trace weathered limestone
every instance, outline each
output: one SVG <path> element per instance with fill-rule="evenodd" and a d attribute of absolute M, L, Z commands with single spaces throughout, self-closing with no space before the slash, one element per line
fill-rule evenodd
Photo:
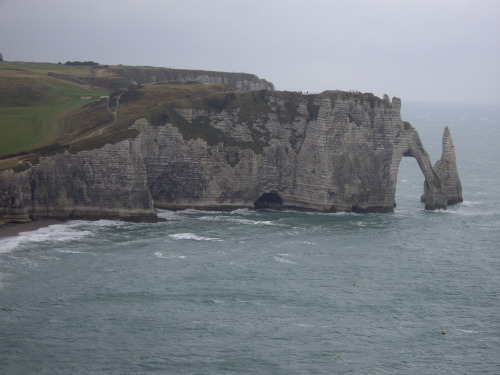
<path fill-rule="evenodd" d="M 46 217 L 68 218 L 79 217 L 88 218 L 113 217 L 146 220 L 155 219 L 154 207 L 172 209 L 192 208 L 209 209 L 263 208 L 355 212 L 393 212 L 398 168 L 403 155 L 416 158 L 425 178 L 425 209 L 440 209 L 461 200 L 461 190 L 451 138 L 447 129 L 443 141 L 443 156 L 434 169 L 415 129 L 400 118 L 401 101 L 397 98 L 377 98 L 371 94 L 349 93 L 336 91 L 313 95 L 262 91 L 251 95 L 240 107 L 228 106 L 215 108 L 184 105 L 165 117 L 165 123 L 153 125 L 142 117 L 131 126 L 139 131 L 137 136 L 93 150 L 60 154 L 42 158 L 38 164 L 18 174 L 8 170 L 0 172 L 0 219 L 7 221 Z"/>
<path fill-rule="evenodd" d="M 0 172 L 0 218 L 6 221 L 22 222 L 28 219 L 51 218 L 64 219 L 83 218 L 88 219 L 117 218 L 127 220 L 158 221 L 153 209 L 153 202 L 146 184 L 145 168 L 140 153 L 133 149 L 139 146 L 132 140 L 127 140 L 113 145 L 107 145 L 98 150 L 84 151 L 77 154 L 66 153 L 44 158 L 36 165 L 26 171 L 14 174 L 11 169 Z"/>
<path fill-rule="evenodd" d="M 194 83 L 219 83 L 226 84 L 230 90 L 240 90 L 244 91 L 263 90 L 274 90 L 274 86 L 272 83 L 260 78 L 253 74 L 243 73 L 235 73 L 199 70 L 143 67 L 130 67 L 122 66 L 116 67 L 98 66 L 91 69 L 94 76 L 86 77 L 80 77 L 79 80 L 96 86 L 105 87 L 112 90 L 125 87 L 130 84 L 137 85 L 148 83 L 169 81 L 171 82 Z M 110 82 L 109 77 L 120 77 L 127 81 L 127 85 L 117 86 L 117 82 Z M 72 78 L 60 73 L 52 73 L 50 75 L 65 79 Z"/>
<path fill-rule="evenodd" d="M 447 204 L 455 204 L 463 201 L 462 194 L 462 189 L 461 182 L 459 177 L 456 163 L 456 159 L 453 142 L 448 127 L 445 127 L 442 143 L 442 154 L 441 159 L 436 162 L 434 169 L 438 175 L 441 181 L 443 191 L 446 196 Z M 422 199 L 427 205 L 429 192 L 428 187 L 424 184 L 424 195 Z"/>

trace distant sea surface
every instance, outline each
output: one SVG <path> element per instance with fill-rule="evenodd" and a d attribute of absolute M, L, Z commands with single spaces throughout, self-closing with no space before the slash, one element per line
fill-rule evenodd
<path fill-rule="evenodd" d="M 449 125 L 455 146 L 465 202 L 444 211 L 426 212 L 420 199 L 424 179 L 414 159 L 404 158 L 398 176 L 397 206 L 394 214 L 329 214 L 240 210 L 232 212 L 204 212 L 192 210 L 160 213 L 169 222 L 153 224 L 138 224 L 113 221 L 69 221 L 0 240 L 0 374 L 316 374 L 500 374 L 500 108 L 404 103 L 402 117 L 416 127 L 434 163 L 440 156 L 443 127 Z"/>

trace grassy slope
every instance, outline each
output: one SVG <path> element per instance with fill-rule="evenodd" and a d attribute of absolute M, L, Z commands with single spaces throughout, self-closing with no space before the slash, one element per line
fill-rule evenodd
<path fill-rule="evenodd" d="M 98 100 L 100 96 L 109 94 L 104 91 L 100 91 L 77 85 L 55 78 L 47 76 L 48 71 L 60 71 L 66 74 L 83 76 L 90 75 L 90 67 L 74 67 L 56 64 L 44 63 L 30 63 L 0 62 L 0 156 L 34 149 L 52 144 L 65 132 L 65 114 L 72 110 L 92 101 Z M 91 100 L 82 100 L 79 96 L 92 96 Z"/>
<path fill-rule="evenodd" d="M 307 121 L 317 118 L 319 107 L 316 99 L 319 95 L 302 95 L 295 92 L 263 91 L 230 91 L 226 84 L 198 84 L 167 81 L 130 86 L 130 82 L 148 78 L 138 77 L 149 72 L 148 68 L 140 67 L 102 66 L 95 68 L 44 63 L 22 63 L 0 62 L 0 169 L 13 168 L 17 171 L 23 170 L 33 163 L 37 163 L 40 157 L 64 151 L 74 152 L 96 148 L 135 136 L 138 131 L 129 127 L 139 118 L 146 118 L 154 127 L 168 122 L 179 129 L 185 140 L 200 138 L 212 146 L 221 142 L 225 145 L 251 149 L 258 153 L 262 151 L 269 137 L 267 130 L 259 125 L 274 110 L 280 123 L 294 123 L 300 103 L 307 106 Z M 236 121 L 247 125 L 251 133 L 252 141 L 243 142 L 233 138 L 210 125 L 208 116 L 198 116 L 192 121 L 187 121 L 176 111 L 180 108 L 200 109 L 212 113 L 231 112 L 236 115 Z M 333 91 L 320 94 L 342 99 L 346 96 L 355 100 L 367 101 L 374 107 L 381 100 L 371 94 L 351 93 Z M 106 99 L 98 99 L 109 92 L 91 89 L 91 85 L 102 87 L 119 87 Z M 268 96 L 273 96 L 282 101 L 284 105 L 273 110 L 269 106 Z M 93 96 L 90 100 L 79 99 L 85 95 Z M 169 74 L 182 71 L 166 70 Z"/>
<path fill-rule="evenodd" d="M 202 75 L 222 75 L 230 84 L 240 80 L 260 80 L 255 75 L 241 73 L 229 73 L 147 67 L 105 66 L 92 67 L 86 66 L 70 66 L 62 64 L 18 62 L 0 62 L 0 170 L 5 163 L 1 159 L 8 155 L 31 151 L 57 143 L 65 142 L 73 137 L 77 128 L 102 125 L 104 119 L 100 118 L 97 123 L 92 123 L 96 117 L 102 117 L 99 113 L 93 114 L 89 111 L 85 111 L 86 118 L 79 117 L 77 123 L 72 112 L 90 102 L 96 101 L 99 96 L 107 95 L 112 91 L 124 89 L 131 84 L 150 82 L 153 78 L 157 81 L 183 81 L 186 77 Z M 196 85 L 192 87 L 187 86 L 156 89 L 152 85 L 148 85 L 157 95 L 161 90 L 164 102 L 176 98 L 207 95 L 203 86 Z M 146 95 L 152 101 L 146 105 L 153 108 L 159 99 Z M 136 108 L 130 108 L 131 112 L 139 111 L 144 101 L 138 101 Z M 92 96 L 92 100 L 81 100 L 80 96 Z M 123 113 L 122 117 L 127 117 L 128 113 Z M 99 112 L 105 112 L 101 107 Z M 155 118 L 155 112 L 150 114 Z M 214 91 L 221 91 L 220 87 Z"/>

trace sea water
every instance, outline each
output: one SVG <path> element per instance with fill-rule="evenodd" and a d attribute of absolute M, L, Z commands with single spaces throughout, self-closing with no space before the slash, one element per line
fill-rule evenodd
<path fill-rule="evenodd" d="M 404 158 L 398 176 L 397 206 L 394 214 L 331 214 L 238 210 L 233 212 L 211 212 L 197 211 L 159 212 L 168 222 L 152 224 L 129 223 L 114 221 L 69 221 L 0 241 L 0 374 L 442 374 L 500 374 L 500 147 L 500 111 L 490 107 L 445 106 L 405 104 L 402 116 L 417 128 L 433 162 L 440 157 L 443 126 L 449 126 L 454 140 L 465 201 L 444 211 L 426 212 L 420 199 L 424 179 L 414 159 Z"/>

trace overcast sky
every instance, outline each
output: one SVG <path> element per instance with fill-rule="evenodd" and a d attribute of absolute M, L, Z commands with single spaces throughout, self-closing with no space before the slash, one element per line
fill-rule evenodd
<path fill-rule="evenodd" d="M 318 92 L 330 89 L 352 90 L 399 97 L 407 101 L 442 102 L 474 102 L 500 105 L 500 0 L 207 0 L 0 0 L 0 53 L 8 61 L 64 62 L 68 60 L 91 60 L 104 64 L 145 65 L 253 73 L 274 83 L 277 89 Z"/>

